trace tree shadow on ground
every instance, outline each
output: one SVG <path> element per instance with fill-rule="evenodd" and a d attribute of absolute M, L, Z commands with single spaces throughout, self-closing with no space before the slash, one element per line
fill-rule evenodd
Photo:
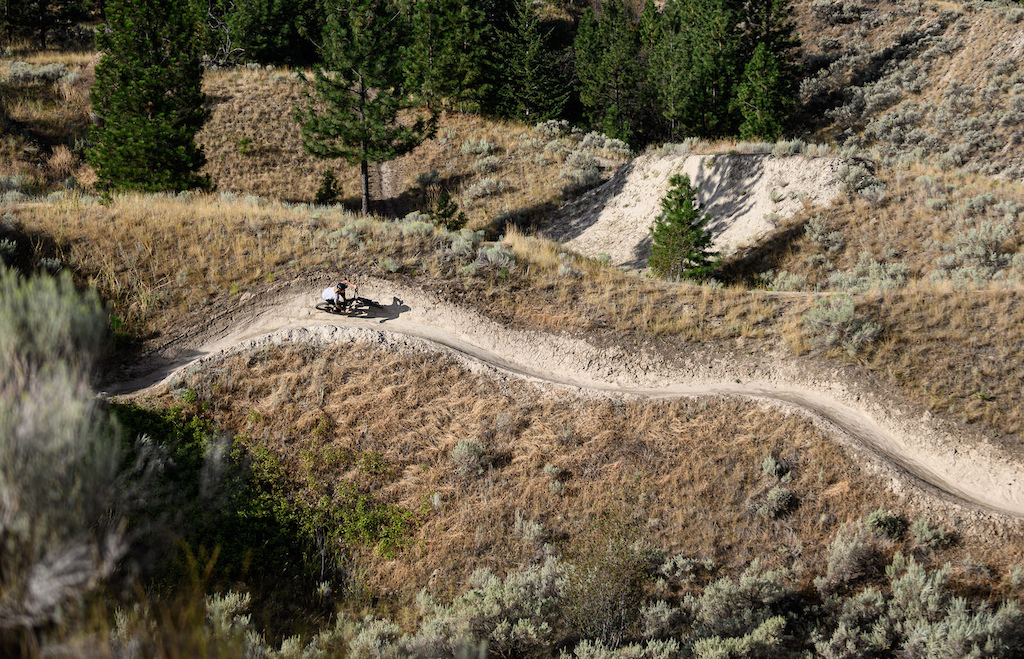
<path fill-rule="evenodd" d="M 798 221 L 778 228 L 759 243 L 739 251 L 727 258 L 717 270 L 716 278 L 727 284 L 739 284 L 755 287 L 762 284 L 759 275 L 770 270 L 777 270 L 784 257 L 792 252 L 794 243 L 805 234 L 806 221 Z"/>
<path fill-rule="evenodd" d="M 705 159 L 702 163 L 711 163 L 710 167 L 702 165 L 691 183 L 698 192 L 698 199 L 715 199 L 714 203 L 702 203 L 701 214 L 707 213 L 711 215 L 707 228 L 716 238 L 730 227 L 735 219 L 750 213 L 754 205 L 754 201 L 748 193 L 764 174 L 764 163 L 767 156 L 760 154 L 728 154 L 712 161 Z"/>
<path fill-rule="evenodd" d="M 564 243 L 580 236 L 597 222 L 602 208 L 613 198 L 621 193 L 627 180 L 635 165 L 635 160 L 622 165 L 608 181 L 574 199 L 563 204 L 560 209 L 557 205 L 551 204 L 554 212 L 539 218 L 532 228 L 540 235 L 556 242 Z"/>

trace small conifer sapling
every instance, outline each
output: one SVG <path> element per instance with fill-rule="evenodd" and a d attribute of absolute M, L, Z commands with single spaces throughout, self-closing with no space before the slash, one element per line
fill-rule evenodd
<path fill-rule="evenodd" d="M 697 192 L 687 175 L 675 175 L 669 179 L 670 189 L 662 200 L 662 211 L 650 229 L 652 244 L 649 265 L 656 275 L 670 280 L 707 278 L 718 264 L 717 253 L 711 249 L 712 236 L 707 226 L 711 218 L 709 214 L 702 214 L 697 201 Z"/>

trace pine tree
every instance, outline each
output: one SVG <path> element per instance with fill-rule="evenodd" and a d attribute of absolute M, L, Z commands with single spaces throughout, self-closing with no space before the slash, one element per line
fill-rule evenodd
<path fill-rule="evenodd" d="M 493 30 L 487 25 L 483 11 L 476 7 L 458 0 L 413 0 L 410 19 L 411 41 L 404 61 L 408 90 L 419 95 L 431 106 L 455 106 L 463 102 L 478 103 L 490 93 L 485 72 L 492 56 L 486 44 L 492 40 Z"/>
<path fill-rule="evenodd" d="M 673 86 L 663 93 L 676 95 L 676 114 L 672 118 L 679 133 L 703 137 L 717 137 L 734 133 L 739 122 L 736 114 L 730 110 L 736 82 L 744 64 L 740 59 L 740 35 L 738 29 L 738 15 L 725 0 L 670 0 L 665 14 L 677 13 L 665 38 L 681 40 L 678 46 L 684 54 L 679 64 L 683 69 Z"/>
<path fill-rule="evenodd" d="M 560 117 L 570 92 L 561 53 L 553 51 L 550 46 L 550 33 L 542 31 L 540 18 L 532 0 L 516 0 L 516 10 L 508 32 L 503 35 L 503 47 L 507 80 L 502 93 L 506 115 L 534 123 Z"/>
<path fill-rule="evenodd" d="M 744 7 L 745 26 L 741 59 L 747 63 L 737 90 L 736 103 L 745 120 L 739 129 L 743 138 L 778 139 L 787 118 L 795 105 L 795 92 L 799 77 L 798 60 L 800 43 L 792 17 L 793 8 L 790 0 L 749 0 Z"/>
<path fill-rule="evenodd" d="M 578 34 L 574 44 L 580 98 L 592 122 L 610 136 L 631 141 L 641 127 L 644 108 L 644 77 L 641 72 L 639 32 L 625 0 L 610 0 L 602 5 L 599 17 L 588 9 L 580 21 Z"/>
<path fill-rule="evenodd" d="M 87 15 L 87 3 L 82 0 L 1 0 L 0 5 L 0 28 L 8 40 L 15 35 L 30 36 L 34 37 L 40 48 L 47 48 L 49 33 L 54 29 L 71 26 L 78 21 L 84 20 Z"/>
<path fill-rule="evenodd" d="M 244 59 L 251 62 L 296 63 L 311 62 L 315 57 L 315 47 L 310 37 L 319 37 L 322 26 L 318 19 L 316 0 L 228 0 L 223 19 L 230 32 L 234 47 L 242 48 Z"/>
<path fill-rule="evenodd" d="M 436 118 L 419 115 L 411 122 L 398 122 L 398 113 L 409 106 L 405 75 L 401 65 L 404 55 L 397 10 L 385 0 L 331 0 L 327 10 L 327 24 L 321 49 L 324 67 L 315 71 L 315 91 L 305 108 L 297 108 L 295 119 L 301 123 L 303 144 L 308 152 L 322 158 L 343 159 L 351 165 L 360 164 L 362 209 L 365 214 L 369 212 L 369 163 L 387 161 L 412 150 L 433 133 L 436 127 Z"/>
<path fill-rule="evenodd" d="M 469 220 L 464 212 L 460 210 L 455 202 L 447 190 L 441 190 L 434 205 L 434 209 L 431 215 L 435 223 L 443 227 L 449 231 L 457 231 L 463 228 Z"/>
<path fill-rule="evenodd" d="M 759 44 L 744 71 L 743 80 L 737 89 L 736 102 L 745 119 L 739 130 L 741 138 L 747 140 L 756 139 L 775 141 L 782 133 L 785 121 L 794 104 L 794 99 L 786 94 L 787 85 L 774 54 L 763 44 Z"/>
<path fill-rule="evenodd" d="M 201 89 L 200 42 L 202 19 L 194 3 L 187 0 L 110 0 L 106 6 L 107 23 L 97 34 L 98 50 L 104 54 L 96 69 L 91 96 L 93 108 L 99 119 L 92 133 L 93 148 L 87 156 L 97 171 L 101 187 L 146 191 L 177 190 L 209 186 L 209 179 L 196 174 L 206 161 L 202 150 L 195 142 L 195 136 L 207 118 Z"/>
<path fill-rule="evenodd" d="M 652 245 L 649 266 L 656 275 L 672 280 L 706 278 L 717 265 L 716 254 L 711 248 L 712 237 L 707 225 L 711 218 L 709 214 L 702 214 L 697 201 L 697 190 L 693 188 L 687 175 L 673 175 L 669 181 L 671 187 L 661 202 L 662 211 L 651 228 Z"/>

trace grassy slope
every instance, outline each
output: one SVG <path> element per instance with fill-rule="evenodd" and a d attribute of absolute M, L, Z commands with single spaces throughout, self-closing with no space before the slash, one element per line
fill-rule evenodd
<path fill-rule="evenodd" d="M 519 498 L 487 496 L 479 479 L 457 479 L 444 472 L 452 441 L 487 431 L 508 395 L 486 381 L 475 382 L 481 406 L 458 418 L 449 411 L 469 395 L 457 389 L 439 408 L 423 397 L 466 378 L 452 367 L 362 353 L 350 361 L 368 379 L 367 362 L 384 360 L 417 372 L 422 392 L 397 383 L 374 398 L 352 397 L 366 410 L 402 404 L 433 428 L 434 444 L 386 417 L 369 437 L 398 436 L 409 454 L 387 453 L 395 478 L 382 486 L 395 500 L 414 502 L 419 495 L 442 490 L 451 499 L 421 530 L 423 541 L 405 562 L 390 563 L 365 555 L 380 570 L 375 585 L 387 590 L 413 576 L 419 583 L 439 566 L 449 589 L 464 573 L 442 570 L 458 556 L 509 566 L 529 556 L 529 550 L 506 531 L 517 508 L 570 537 L 587 515 L 607 504 L 608 491 L 658 492 L 660 501 L 636 504 L 632 513 L 649 515 L 652 535 L 666 544 L 727 557 L 737 563 L 773 543 L 806 547 L 809 562 L 820 564 L 826 529 L 883 505 L 898 507 L 825 446 L 805 423 L 741 404 L 712 403 L 708 409 L 744 420 L 725 429 L 685 405 L 627 405 L 625 411 L 596 403 L 580 423 L 578 410 L 525 390 L 516 397 L 522 424 L 495 436 L 495 446 L 510 453 L 508 463 L 494 476 Z M 358 221 L 337 211 L 311 210 L 206 198 L 184 200 L 126 197 L 105 208 L 94 204 L 32 205 L 15 209 L 16 220 L 59 241 L 61 258 L 97 283 L 134 330 L 146 336 L 190 323 L 211 304 L 226 304 L 262 282 L 335 267 L 339 259 L 356 271 L 378 273 L 383 258 L 396 259 L 400 275 L 512 325 L 583 333 L 603 342 L 684 347 L 700 341 L 745 350 L 784 341 L 797 353 L 809 350 L 800 317 L 813 301 L 737 289 L 724 290 L 640 281 L 590 263 L 575 262 L 582 279 L 558 273 L 562 261 L 552 247 L 515 236 L 511 243 L 521 262 L 507 277 L 461 271 L 468 259 L 456 260 L 439 251 L 444 239 L 366 224 L 355 239 L 340 234 L 337 227 Z M 1021 440 L 1019 396 L 1024 386 L 1018 355 L 1024 323 L 1018 287 L 958 292 L 920 282 L 899 291 L 858 296 L 860 310 L 885 325 L 884 338 L 854 360 L 835 352 L 819 358 L 853 365 L 862 378 L 874 375 L 904 396 L 952 418 L 972 423 L 1015 447 Z M 950 237 L 965 201 L 990 191 L 1001 200 L 1024 201 L 1020 186 L 967 171 L 1016 166 L 1020 146 L 1008 137 L 1004 154 L 976 146 L 960 166 L 941 158 L 952 144 L 928 154 L 881 139 L 876 156 L 888 199 L 872 202 L 854 197 L 828 210 L 811 209 L 844 235 L 844 248 L 828 254 L 831 270 L 852 268 L 863 250 L 878 258 L 890 246 L 915 279 L 926 279 Z M 267 122 L 288 117 L 298 89 L 286 72 L 219 73 L 206 81 L 217 121 L 205 133 L 211 170 L 221 189 L 288 199 L 309 199 L 319 182 L 319 166 L 297 150 L 290 121 L 268 131 Z M 502 211 L 548 203 L 559 195 L 559 155 L 544 167 L 540 148 L 514 159 L 522 127 L 489 124 L 473 117 L 447 117 L 438 138 L 401 166 L 403 203 L 412 206 L 421 195 L 411 181 L 432 168 L 457 191 L 482 178 L 460 145 L 485 136 L 499 147 L 501 180 L 515 181 L 509 194 L 486 199 L 471 210 L 478 225 Z M 231 385 L 239 397 L 209 399 L 225 429 L 247 429 L 246 413 L 253 408 L 281 409 L 258 434 L 302 475 L 301 452 L 317 450 L 302 403 L 280 383 L 310 388 L 311 356 L 298 352 L 262 356 L 260 378 L 241 367 Z M 908 97 L 927 109 L 926 133 L 944 125 L 934 120 L 955 78 L 981 89 L 993 80 L 971 57 L 1003 48 L 1017 30 L 1002 8 L 964 15 L 964 46 L 935 61 L 934 84 Z M 954 5 L 905 7 L 881 3 L 871 7 L 890 17 L 875 28 L 865 21 L 824 27 L 802 6 L 804 33 L 829 35 L 854 50 L 880 54 L 919 15 L 929 22 Z M 746 513 L 745 501 L 764 487 L 758 461 L 771 449 L 799 463 L 796 488 L 806 503 L 784 522 L 766 522 Z M 782 269 L 807 277 L 809 289 L 827 280 L 828 269 L 807 261 L 824 250 L 799 230 L 791 239 L 753 256 L 760 269 Z M 723 473 L 731 479 L 718 527 L 735 538 L 728 549 L 681 510 L 697 511 Z M 980 561 L 1002 570 L 1018 559 L 1011 540 L 990 553 L 970 539 L 952 554 L 968 581 Z M 356 452 L 359 419 L 341 409 L 342 386 L 325 405 L 337 424 L 329 442 Z M 552 497 L 542 470 L 547 461 L 569 470 L 570 497 Z M 851 55 L 846 69 L 836 69 L 834 90 L 864 76 L 872 61 Z M 23 149 L 9 163 L 31 174 L 46 177 L 47 158 Z M 544 415 L 576 425 L 572 436 L 594 437 L 580 447 L 557 443 L 558 431 Z M 861 135 L 869 121 L 854 119 L 848 128 L 838 120 L 820 126 L 820 135 L 841 139 L 845 129 Z M 689 453 L 674 438 L 689 435 L 704 452 L 697 468 L 682 459 Z M 946 210 L 937 211 L 926 203 L 937 196 L 947 197 Z M 607 468 L 588 471 L 588 459 L 599 454 Z M 888 106 L 872 106 L 868 120 L 899 104 L 899 97 Z M 458 540 L 450 545 L 430 541 L 444 531 Z M 211 387 L 220 375 L 209 373 L 196 387 Z M 894 156 L 910 153 L 920 162 L 898 164 Z M 341 177 L 351 198 L 354 178 L 349 171 Z M 482 508 L 490 525 L 469 518 Z M 842 107 L 845 97 L 828 97 L 831 108 Z M 16 118 L 30 123 L 34 115 L 24 108 Z M 992 139 L 1006 137 L 1001 118 Z M 294 427 L 296 444 L 280 441 Z M 7 141 L 8 149 L 21 149 L 26 142 Z M 275 160 L 290 165 L 276 172 L 270 166 Z M 976 105 L 966 119 L 985 115 Z M 991 203 L 981 215 L 997 218 Z M 1010 94 L 999 97 L 1006 115 Z M 661 472 L 644 467 L 657 460 Z"/>

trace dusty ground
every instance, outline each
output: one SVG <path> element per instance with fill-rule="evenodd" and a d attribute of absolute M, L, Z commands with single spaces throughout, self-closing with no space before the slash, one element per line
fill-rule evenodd
<path fill-rule="evenodd" d="M 744 358 L 703 351 L 670 362 L 651 354 L 615 348 L 601 349 L 576 338 L 510 330 L 425 293 L 380 280 L 366 280 L 359 293 L 382 304 L 359 318 L 328 315 L 315 308 L 322 282 L 297 282 L 214 317 L 149 356 L 150 371 L 136 380 L 106 387 L 109 393 L 129 395 L 174 379 L 175 369 L 202 367 L 236 350 L 272 343 L 372 342 L 394 350 L 440 351 L 458 358 L 472 371 L 525 379 L 544 387 L 568 388 L 586 396 L 638 396 L 657 399 L 702 396 L 746 397 L 794 410 L 811 417 L 896 492 L 920 504 L 941 509 L 960 521 L 1000 518 L 1024 518 L 1024 469 L 982 437 L 970 437 L 889 395 L 844 381 L 841 373 L 831 372 L 781 352 Z"/>
<path fill-rule="evenodd" d="M 805 202 L 826 208 L 838 195 L 841 189 L 835 175 L 844 163 L 839 158 L 811 158 L 800 156 L 776 158 L 769 154 L 672 156 L 644 155 L 621 167 L 610 181 L 564 207 L 543 230 L 545 234 L 588 256 L 609 255 L 613 264 L 636 269 L 644 268 L 650 253 L 649 227 L 661 211 L 660 204 L 669 187 L 669 179 L 676 174 L 686 174 L 698 192 L 698 200 L 712 219 L 708 225 L 714 236 L 714 248 L 724 256 L 736 249 L 753 243 L 804 207 Z"/>

